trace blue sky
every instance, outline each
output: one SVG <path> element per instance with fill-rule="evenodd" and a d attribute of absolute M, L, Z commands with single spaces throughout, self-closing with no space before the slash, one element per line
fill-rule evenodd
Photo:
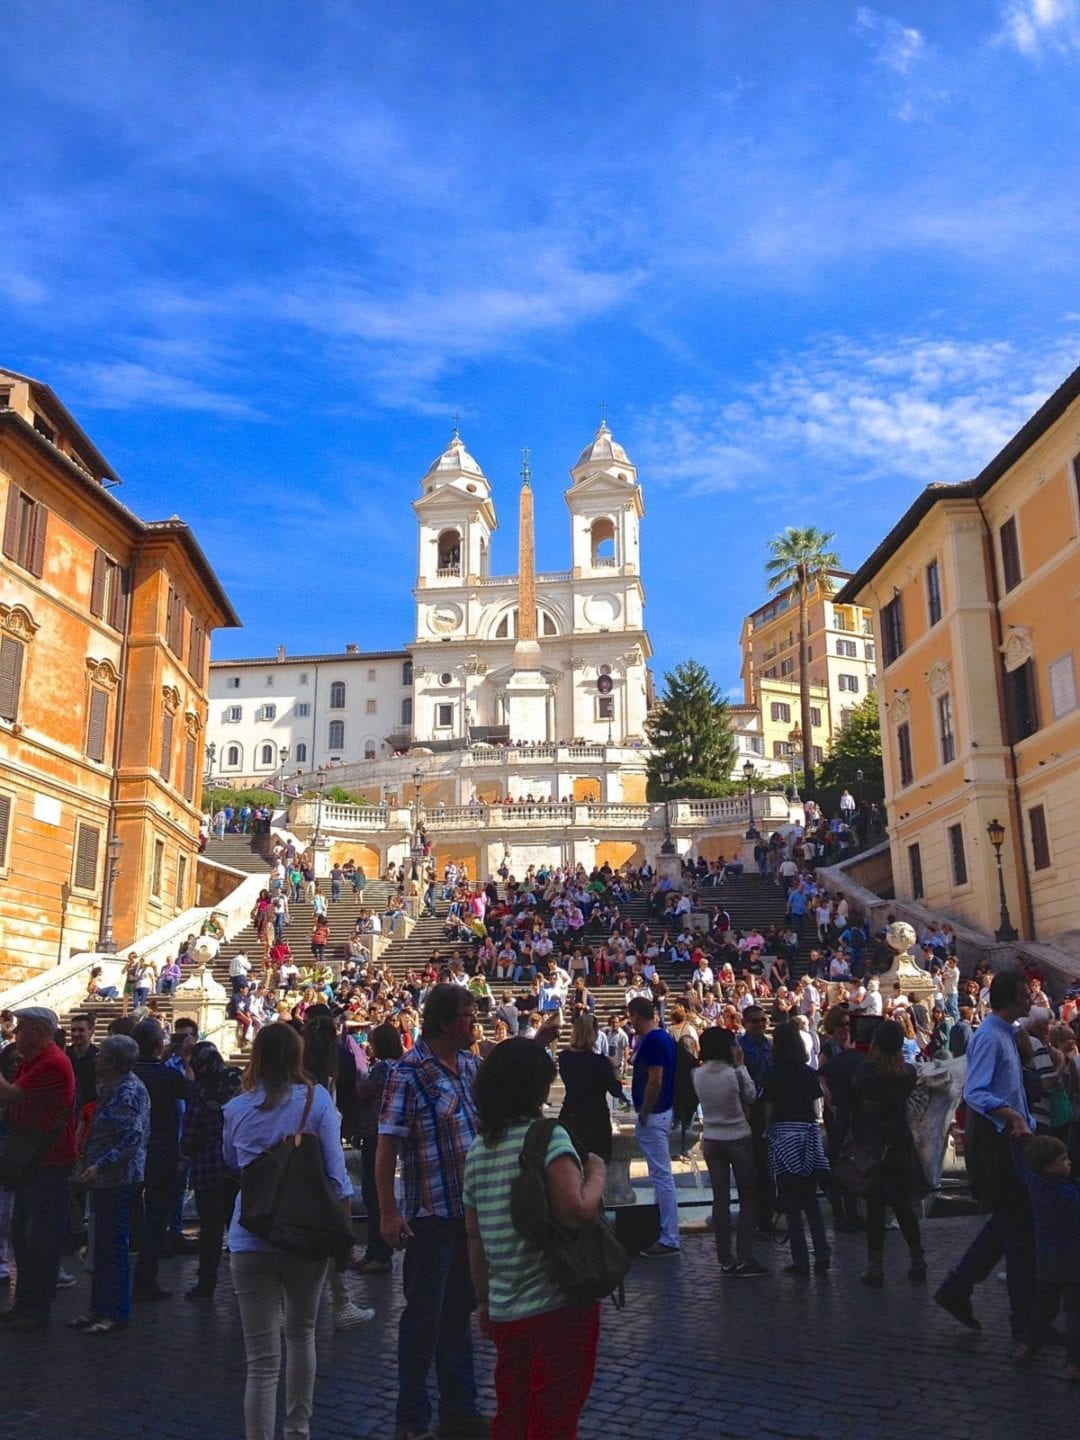
<path fill-rule="evenodd" d="M 831 529 L 844 564 L 854 569 L 924 484 L 974 474 L 1080 360 L 1080 3 L 1076 0 L 926 0 L 868 6 L 832 0 L 513 4 L 218 0 L 216 4 L 40 1 L 11 10 L 0 33 L 3 204 L 0 219 L 0 362 L 50 381 L 125 480 L 121 498 L 146 519 L 179 513 L 194 526 L 246 625 L 215 638 L 215 656 L 399 645 L 411 639 L 415 536 L 410 502 L 459 411 L 463 437 L 493 482 L 501 521 L 493 568 L 515 569 L 515 506 L 521 447 L 531 448 L 541 569 L 568 563 L 567 472 L 598 423 L 600 401 L 639 469 L 647 507 L 643 540 L 648 619 L 658 673 L 693 654 L 725 689 L 737 684 L 739 622 L 763 597 L 767 539 L 790 523 Z"/>

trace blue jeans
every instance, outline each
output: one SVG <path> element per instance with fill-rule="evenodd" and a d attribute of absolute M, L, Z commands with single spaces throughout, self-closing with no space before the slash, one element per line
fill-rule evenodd
<path fill-rule="evenodd" d="M 95 1316 L 127 1323 L 131 1308 L 131 1281 L 129 1251 L 132 1202 L 138 1191 L 138 1185 L 121 1185 L 89 1191 L 94 1225 L 93 1266 L 90 1309 Z"/>
<path fill-rule="evenodd" d="M 827 1262 L 832 1256 L 817 1194 L 816 1182 L 813 1178 L 782 1175 L 778 1179 L 778 1193 L 788 1227 L 790 1253 L 792 1264 L 804 1271 L 809 1269 L 810 1261 L 803 1221 L 804 1212 L 812 1235 L 815 1262 Z"/>
<path fill-rule="evenodd" d="M 13 1309 L 43 1322 L 48 1320 L 55 1293 L 60 1260 L 67 1227 L 70 1166 L 39 1165 L 30 1178 L 15 1191 L 12 1219 L 12 1243 L 17 1269 L 17 1283 Z"/>
<path fill-rule="evenodd" d="M 474 1294 L 469 1271 L 464 1219 L 418 1217 L 410 1221 L 413 1235 L 406 1248 L 403 1271 L 405 1306 L 399 1323 L 397 1428 L 428 1429 L 432 1413 L 428 1389 L 428 1373 L 434 1359 L 439 1396 L 440 1419 L 443 1424 L 455 1418 L 477 1413 L 471 1322 Z"/>
<path fill-rule="evenodd" d="M 150 986 L 135 986 L 133 989 L 133 1008 L 139 1008 L 145 1005 L 150 993 Z"/>

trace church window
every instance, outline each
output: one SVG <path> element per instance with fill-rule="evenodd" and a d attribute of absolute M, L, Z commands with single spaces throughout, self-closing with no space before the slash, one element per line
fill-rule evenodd
<path fill-rule="evenodd" d="M 438 556 L 437 565 L 438 573 L 448 575 L 459 575 L 461 559 L 461 536 L 459 530 L 452 529 L 441 532 L 438 538 Z"/>
<path fill-rule="evenodd" d="M 615 536 L 614 522 L 608 517 L 601 517 L 593 522 L 590 531 L 592 564 L 597 567 L 615 566 L 616 561 Z"/>

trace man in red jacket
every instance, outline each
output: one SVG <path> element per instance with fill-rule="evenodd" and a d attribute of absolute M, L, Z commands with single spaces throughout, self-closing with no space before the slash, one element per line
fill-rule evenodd
<path fill-rule="evenodd" d="M 21 1057 L 12 1084 L 0 1079 L 0 1103 L 6 1104 L 8 1123 L 13 1131 L 37 1134 L 45 1148 L 28 1175 L 14 1188 L 12 1240 L 17 1268 L 17 1284 L 13 1306 L 0 1317 L 12 1330 L 34 1331 L 48 1328 L 67 1220 L 69 1176 L 76 1157 L 74 1104 L 75 1078 L 71 1061 L 54 1040 L 59 1023 L 53 1010 L 34 1006 L 16 1011 L 16 1047 Z"/>

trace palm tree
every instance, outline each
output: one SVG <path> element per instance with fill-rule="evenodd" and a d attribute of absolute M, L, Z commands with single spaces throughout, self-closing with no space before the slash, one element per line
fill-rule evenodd
<path fill-rule="evenodd" d="M 810 599 L 831 593 L 833 586 L 829 571 L 839 568 L 839 556 L 830 548 L 835 535 L 810 526 L 789 528 L 768 542 L 772 557 L 767 561 L 768 588 L 771 593 L 794 590 L 797 596 L 799 609 L 799 680 L 804 795 L 813 795 L 813 742 L 810 718 L 810 692 L 808 614 Z"/>

